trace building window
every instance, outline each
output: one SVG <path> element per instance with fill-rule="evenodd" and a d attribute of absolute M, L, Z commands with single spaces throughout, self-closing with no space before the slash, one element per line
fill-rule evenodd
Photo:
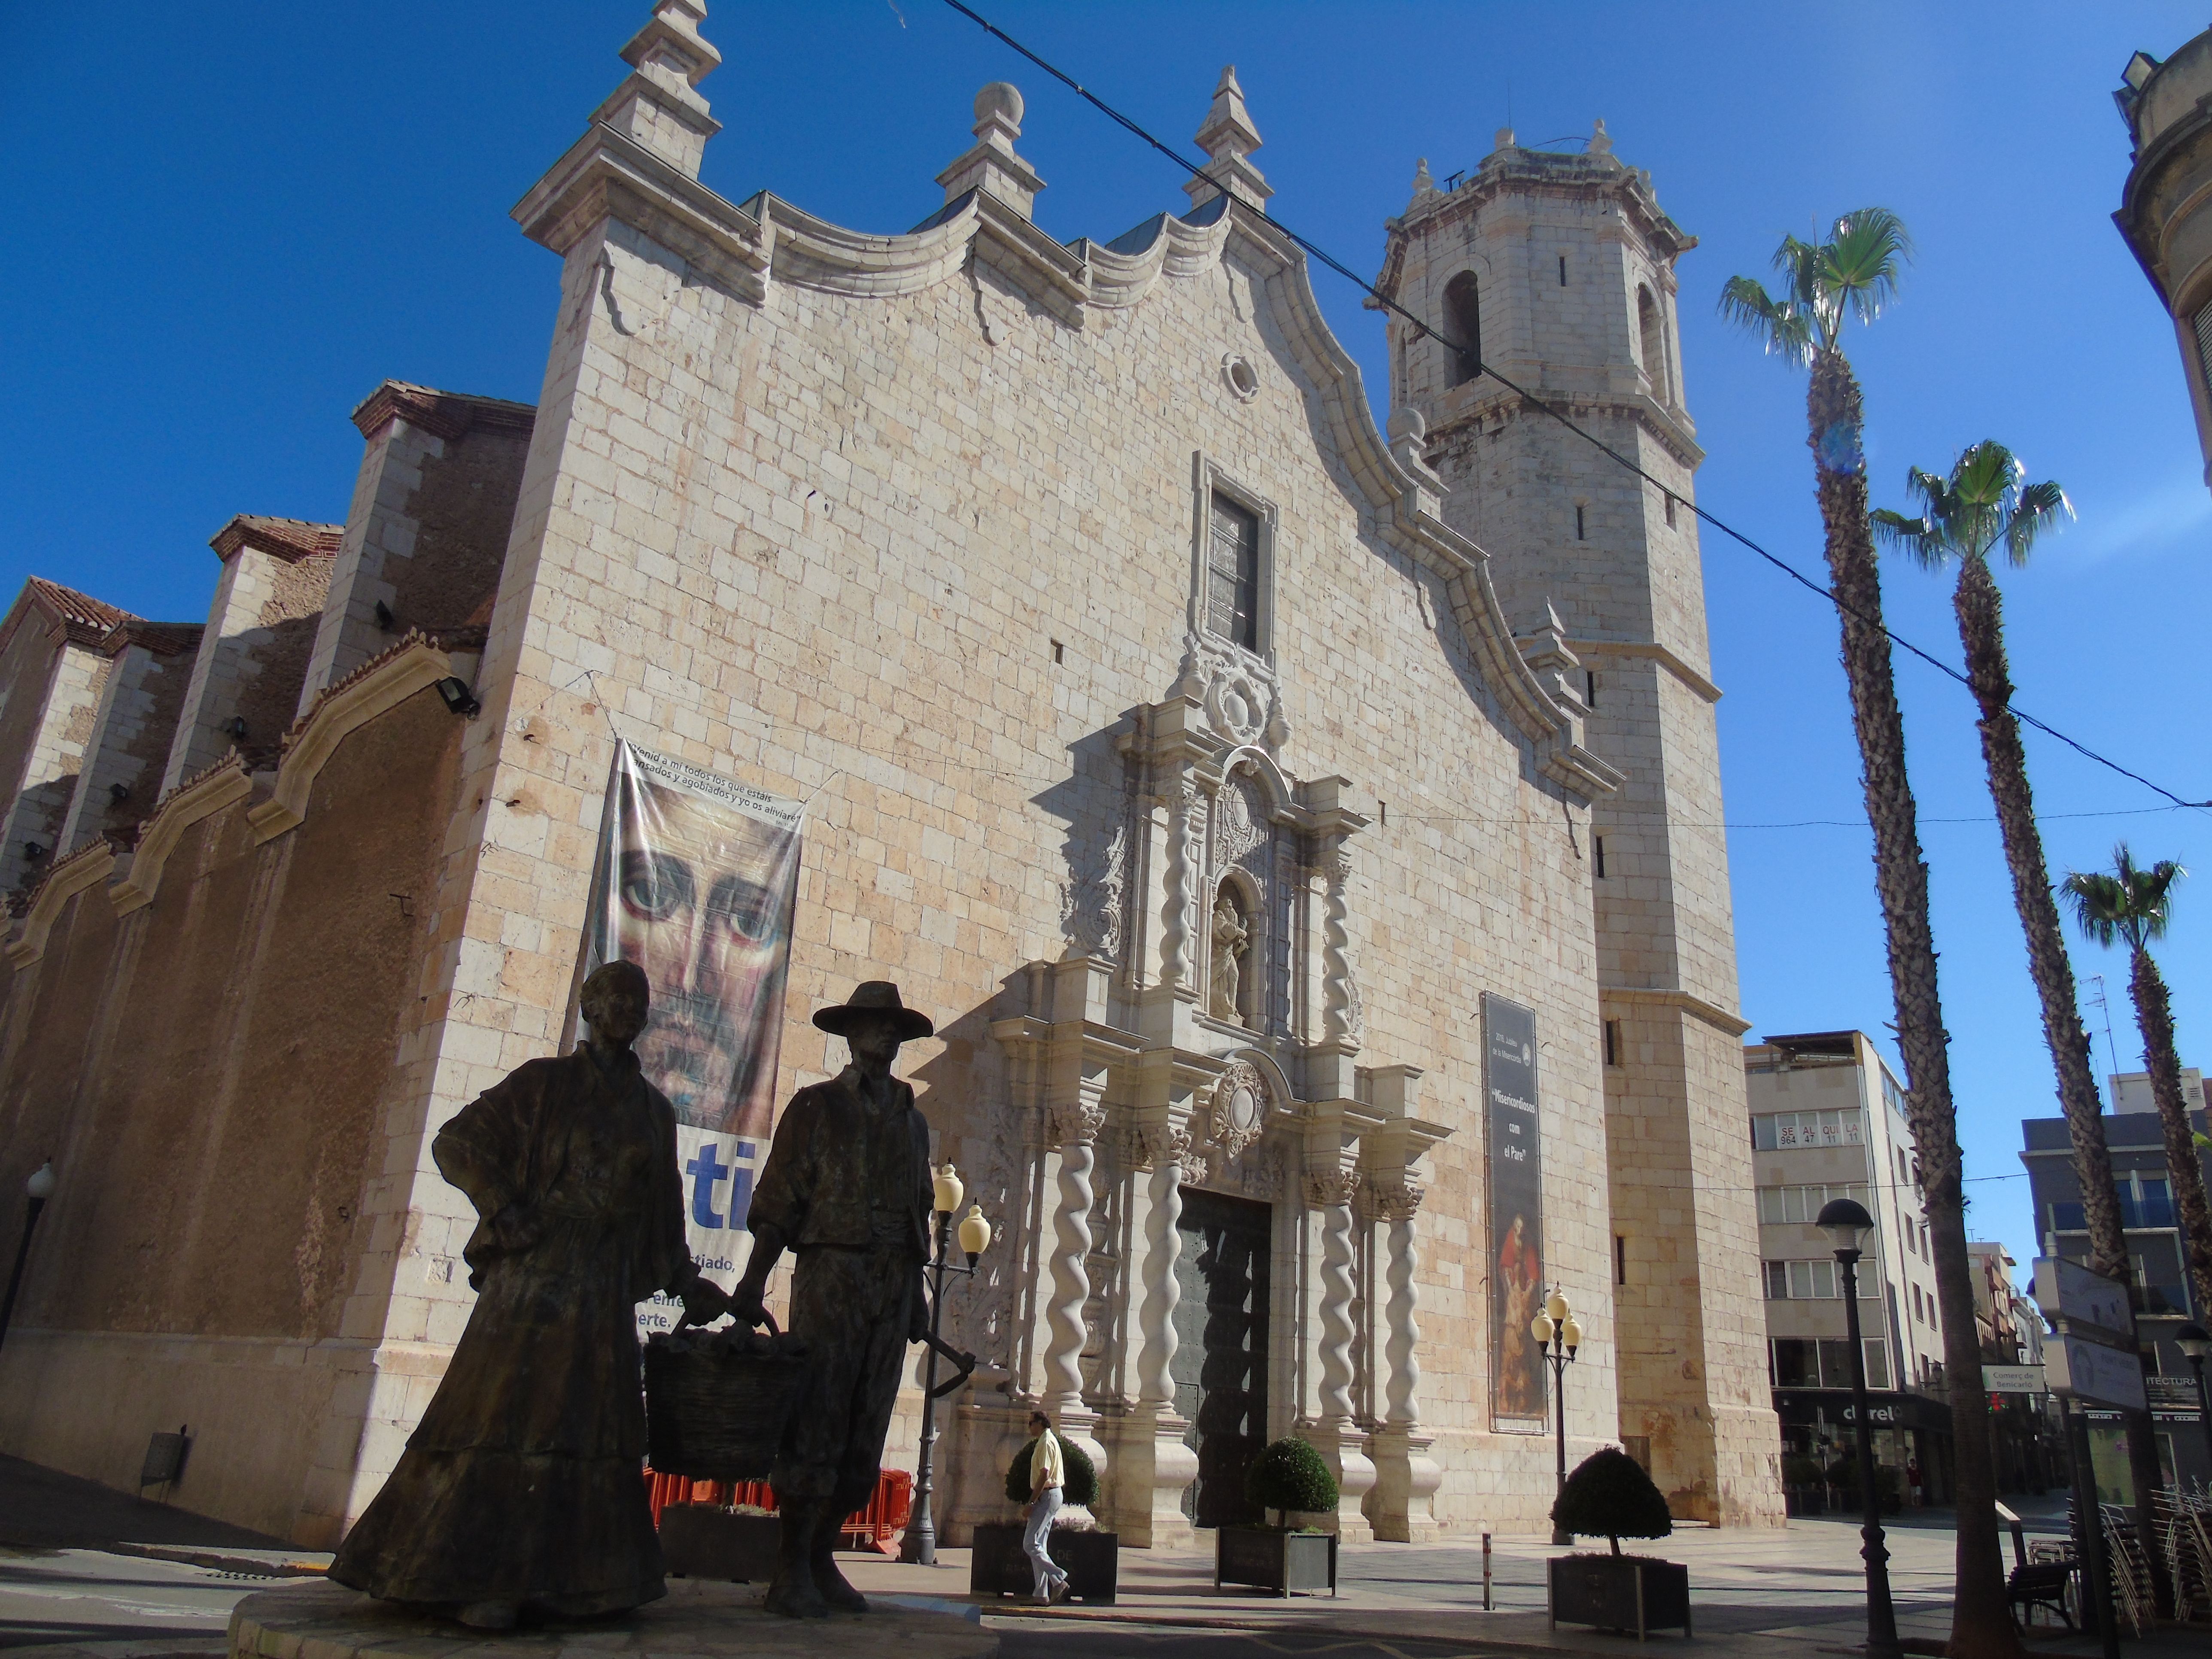
<path fill-rule="evenodd" d="M 1598 878 L 1605 878 L 1607 872 L 1603 836 L 1594 834 L 1592 839 L 1595 876 Z"/>
<path fill-rule="evenodd" d="M 1249 650 L 1258 652 L 1259 549 L 1258 516 L 1216 493 L 1212 499 L 1208 546 L 1206 623 L 1209 631 Z"/>
<path fill-rule="evenodd" d="M 1821 1209 L 1830 1201 L 1846 1197 L 1867 1206 L 1870 1194 L 1865 1185 L 1815 1185 L 1761 1187 L 1758 1193 L 1759 1219 L 1764 1224 L 1810 1224 L 1815 1223 Z"/>
<path fill-rule="evenodd" d="M 1840 1299 L 1840 1281 L 1832 1256 L 1810 1260 L 1765 1261 L 1763 1265 L 1766 1298 L 1772 1300 L 1814 1300 Z M 1858 1285 L 1861 1301 L 1878 1299 L 1873 1274 L 1860 1274 Z"/>
<path fill-rule="evenodd" d="M 1578 502 L 1575 508 L 1576 537 L 1577 540 L 1586 539 L 1585 523 L 1585 507 Z"/>
<path fill-rule="evenodd" d="M 1755 1115 L 1753 1118 L 1753 1147 L 1759 1150 L 1783 1150 L 1816 1146 L 1855 1146 L 1863 1144 L 1862 1115 L 1856 1109 L 1832 1110 Z"/>
<path fill-rule="evenodd" d="M 1450 280 L 1444 289 L 1444 324 L 1453 346 L 1449 385 L 1454 386 L 1474 380 L 1481 373 L 1480 323 L 1478 281 L 1473 271 L 1462 271 Z"/>
<path fill-rule="evenodd" d="M 1594 711 L 1597 705 L 1598 680 L 1594 670 L 1585 669 L 1585 680 L 1586 707 Z M 1578 507 L 1578 520 L 1580 512 Z"/>
<path fill-rule="evenodd" d="M 1606 1019 L 1602 1023 L 1604 1060 L 1607 1066 L 1617 1067 L 1624 1064 L 1622 1054 L 1623 1046 L 1620 1020 Z"/>
<path fill-rule="evenodd" d="M 1677 498 L 1670 492 L 1664 495 L 1664 513 L 1665 523 L 1668 528 L 1675 527 L 1677 523 Z"/>
<path fill-rule="evenodd" d="M 1623 1285 L 1626 1285 L 1626 1241 L 1625 1236 L 1614 1235 L 1614 1260 L 1615 1284 Z"/>
<path fill-rule="evenodd" d="M 1559 283 L 1561 287 L 1568 286 L 1567 256 L 1562 252 L 1558 258 L 1559 276 Z"/>
<path fill-rule="evenodd" d="M 1911 1304 L 1914 1319 L 1922 1322 L 1925 1322 L 1922 1291 L 1919 1285 L 1916 1284 L 1911 1286 Z"/>
<path fill-rule="evenodd" d="M 1671 386 L 1666 362 L 1664 329 L 1661 311 L 1648 288 L 1639 286 L 1638 292 L 1639 343 L 1642 365 L 1654 398 L 1662 402 L 1668 401 Z"/>
<path fill-rule="evenodd" d="M 1064 664 L 1065 659 L 1064 653 L 1065 650 L 1064 643 L 1057 640 L 1049 641 L 1051 661 L 1056 665 Z"/>
<path fill-rule="evenodd" d="M 2200 366 L 2209 390 L 2212 390 L 2212 301 L 2209 301 L 2196 313 L 2193 325 L 2200 355 Z"/>

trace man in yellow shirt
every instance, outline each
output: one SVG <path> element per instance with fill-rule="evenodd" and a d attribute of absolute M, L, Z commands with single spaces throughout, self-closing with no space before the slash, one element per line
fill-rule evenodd
<path fill-rule="evenodd" d="M 1024 1548 L 1033 1566 L 1035 1598 L 1040 1603 L 1058 1601 L 1068 1592 L 1069 1577 L 1048 1555 L 1048 1543 L 1054 1518 L 1060 1507 L 1066 1475 L 1064 1454 L 1048 1419 L 1042 1411 L 1032 1411 L 1027 1422 L 1035 1437 L 1030 1467 L 1031 1496 L 1027 1508 Z"/>

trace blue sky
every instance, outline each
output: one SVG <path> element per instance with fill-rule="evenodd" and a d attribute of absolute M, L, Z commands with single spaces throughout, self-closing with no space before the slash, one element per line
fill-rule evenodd
<path fill-rule="evenodd" d="M 1279 216 L 1363 270 L 1378 263 L 1383 219 L 1404 208 L 1418 156 L 1441 176 L 1475 163 L 1509 116 L 1525 143 L 1579 137 L 1598 116 L 1699 246 L 1681 261 L 1685 381 L 1705 446 L 1699 501 L 1810 572 L 1821 563 L 1802 422 L 1803 382 L 1718 323 L 1711 301 L 1729 274 L 1764 271 L 1777 240 L 1869 202 L 1904 214 L 1919 246 L 1899 307 L 1850 348 L 1867 389 L 1875 500 L 1898 506 L 1903 471 L 1996 436 L 2071 491 L 2081 519 L 2005 584 L 2020 704 L 2191 799 L 2212 798 L 2205 625 L 2212 520 L 2171 325 L 2111 223 L 2129 153 L 2109 93 L 2131 50 L 2165 54 L 2205 24 L 2194 4 L 1796 5 L 1058 4 L 988 0 L 990 15 L 1173 142 L 1188 143 L 1224 62 L 1240 66 Z M 341 519 L 361 449 L 346 412 L 384 376 L 534 401 L 551 324 L 556 266 L 506 216 L 620 76 L 615 50 L 647 13 L 641 0 L 495 0 L 59 8 L 0 0 L 0 220 L 14 231 L 0 274 L 0 589 L 35 571 L 161 619 L 202 617 L 216 568 L 206 538 L 235 511 Z M 1182 198 L 1175 170 L 934 0 L 821 0 L 785 6 L 716 2 L 707 25 L 726 61 L 704 87 L 726 128 L 709 147 L 706 181 L 732 198 L 765 186 L 829 218 L 878 232 L 906 229 L 939 204 L 933 174 L 966 146 L 975 88 L 1006 77 L 1028 98 L 1023 149 L 1049 183 L 1036 216 L 1055 236 L 1111 236 Z M 1710 532 L 1705 550 L 1731 831 L 1744 1011 L 1759 1033 L 1883 1025 L 1892 1013 L 1832 613 Z M 2017 1176 L 2018 1119 L 2056 1108 L 1966 695 L 1925 668 L 1899 670 L 1933 890 L 1969 1176 Z M 2142 854 L 2212 864 L 2212 814 L 2158 811 L 2149 793 L 2031 734 L 2030 754 L 2053 869 L 2093 866 L 2124 834 Z M 2164 951 L 2186 1059 L 2212 1056 L 2212 871 L 2182 892 L 2177 935 Z M 1955 660 L 1946 586 L 1901 567 L 1887 588 L 1893 625 Z M 1351 287 L 1322 272 L 1316 290 L 1380 398 L 1382 333 Z M 2033 1254 L 2025 1180 L 1976 1184 L 1975 1229 Z M 2078 969 L 2107 975 L 2120 1066 L 2138 1064 L 2123 962 L 2083 947 Z M 2090 1010 L 2100 1072 L 2109 1069 L 2102 1012 Z"/>

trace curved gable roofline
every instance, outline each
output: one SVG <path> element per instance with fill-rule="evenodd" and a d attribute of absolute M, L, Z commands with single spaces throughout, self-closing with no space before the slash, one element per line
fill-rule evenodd
<path fill-rule="evenodd" d="M 1082 239 L 1063 246 L 985 190 L 969 191 L 905 234 L 874 235 L 841 228 L 763 191 L 738 207 L 612 128 L 597 122 L 513 211 L 530 236 L 565 256 L 611 217 L 682 257 L 701 276 L 745 303 L 760 304 L 772 280 L 863 298 L 915 293 L 956 278 L 980 240 L 989 242 L 994 259 L 1031 277 L 1069 326 L 1083 329 L 1090 307 L 1133 307 L 1156 289 L 1161 276 L 1191 277 L 1218 265 L 1233 240 L 1265 275 L 1256 288 L 1272 307 L 1283 336 L 1316 391 L 1320 425 L 1364 497 L 1376 532 L 1440 577 L 1483 674 L 1508 718 L 1536 750 L 1541 771 L 1584 797 L 1618 788 L 1621 775 L 1582 746 L 1582 710 L 1553 697 L 1520 653 L 1491 584 L 1484 550 L 1443 525 L 1437 510 L 1445 489 L 1407 441 L 1395 454 L 1374 423 L 1358 368 L 1324 319 L 1310 285 L 1305 256 L 1261 211 L 1224 194 L 1209 198 L 1182 219 L 1163 214 L 1109 247 Z"/>

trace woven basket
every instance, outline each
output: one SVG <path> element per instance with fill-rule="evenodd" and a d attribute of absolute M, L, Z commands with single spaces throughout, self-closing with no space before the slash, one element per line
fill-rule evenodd
<path fill-rule="evenodd" d="M 644 1375 L 648 1435 L 648 1463 L 654 1472 L 708 1480 L 744 1481 L 767 1480 L 808 1370 L 804 1354 L 688 1352 L 672 1339 L 684 1328 L 680 1321 L 676 1333 L 649 1336 L 645 1348 Z M 778 1334 L 772 1316 L 766 1320 L 771 1336 Z"/>

